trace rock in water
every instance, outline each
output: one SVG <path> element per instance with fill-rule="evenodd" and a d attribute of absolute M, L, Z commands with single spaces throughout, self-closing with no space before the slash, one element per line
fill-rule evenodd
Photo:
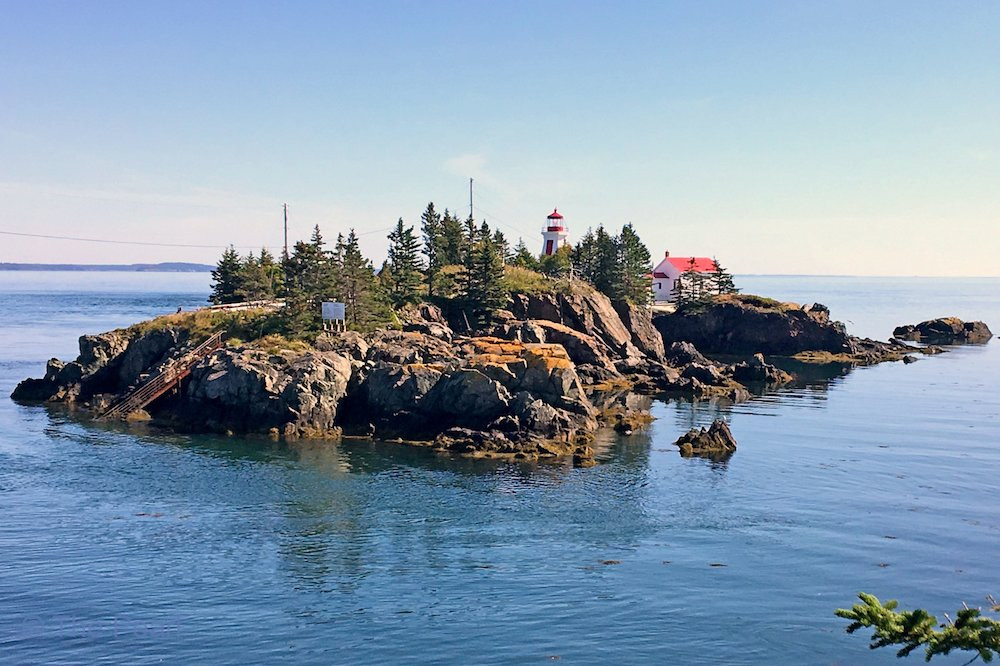
<path fill-rule="evenodd" d="M 894 337 L 906 340 L 925 342 L 935 344 L 984 343 L 989 341 L 992 337 L 992 333 L 986 324 L 981 321 L 975 321 L 965 322 L 956 317 L 945 317 L 925 321 L 915 325 L 898 326 L 893 332 Z"/>
<path fill-rule="evenodd" d="M 680 437 L 675 443 L 680 449 L 681 455 L 685 457 L 700 456 L 715 458 L 724 458 L 736 451 L 737 444 L 726 422 L 720 419 L 716 419 L 709 428 L 692 429 Z"/>

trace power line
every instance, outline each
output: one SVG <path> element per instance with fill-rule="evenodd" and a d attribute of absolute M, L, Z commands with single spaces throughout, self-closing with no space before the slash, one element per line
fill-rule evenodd
<path fill-rule="evenodd" d="M 477 206 L 474 209 L 487 216 L 496 222 L 513 230 L 524 236 L 532 237 L 532 234 L 531 234 L 518 227 L 507 222 L 493 214 Z"/>
<path fill-rule="evenodd" d="M 193 248 L 212 249 L 228 248 L 228 245 L 183 244 L 179 243 L 164 243 L 107 239 L 64 236 L 5 231 L 0 230 L 0 234 L 12 236 L 39 238 L 55 240 L 63 240 L 111 244 L 165 247 Z M 256 249 L 259 247 L 255 245 L 253 246 L 233 246 L 241 249 Z"/>
<path fill-rule="evenodd" d="M 190 248 L 199 249 L 224 249 L 230 247 L 230 244 L 220 245 L 168 243 L 121 240 L 53 235 L 6 231 L 0 230 L 1 235 L 57 240 L 124 245 L 159 247 Z M 237 249 L 281 249 L 276 246 L 263 246 L 253 245 L 237 246 L 233 245 Z M 359 236 L 363 236 L 388 231 L 393 227 L 386 227 L 355 234 Z"/>

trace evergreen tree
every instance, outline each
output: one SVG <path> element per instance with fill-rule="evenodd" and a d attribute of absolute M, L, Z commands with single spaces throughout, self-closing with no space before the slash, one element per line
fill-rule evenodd
<path fill-rule="evenodd" d="M 617 240 L 618 252 L 620 264 L 619 278 L 615 287 L 615 297 L 626 300 L 637 305 L 647 305 L 652 298 L 650 273 L 651 267 L 651 256 L 649 251 L 635 232 L 630 222 L 624 226 Z"/>
<path fill-rule="evenodd" d="M 597 230 L 594 237 L 593 277 L 591 281 L 596 289 L 610 297 L 614 297 L 620 289 L 620 274 L 621 266 L 618 254 L 618 245 L 615 239 L 605 231 L 602 224 Z"/>
<path fill-rule="evenodd" d="M 433 202 L 430 202 L 421 217 L 423 241 L 423 252 L 427 259 L 426 281 L 429 296 L 435 296 L 435 283 L 442 267 L 446 265 L 443 254 L 443 232 L 441 215 L 436 212 Z"/>
<path fill-rule="evenodd" d="M 441 221 L 441 265 L 457 265 L 463 263 L 467 244 L 466 233 L 466 228 L 460 220 L 446 209 Z"/>
<path fill-rule="evenodd" d="M 389 296 L 394 306 L 398 307 L 419 301 L 419 293 L 422 280 L 419 252 L 419 243 L 412 227 L 405 227 L 400 217 L 393 232 L 388 235 L 390 243 L 387 264 Z"/>
<path fill-rule="evenodd" d="M 328 254 L 318 224 L 314 230 L 309 242 L 297 241 L 285 265 L 285 318 L 289 327 L 297 331 L 315 330 L 321 322 L 321 304 L 323 300 L 330 299 L 337 289 L 337 274 Z"/>
<path fill-rule="evenodd" d="M 525 244 L 523 238 L 519 238 L 519 242 L 515 247 L 514 253 L 510 263 L 513 265 L 535 271 L 539 271 L 539 261 L 530 251 Z"/>
<path fill-rule="evenodd" d="M 215 269 L 211 272 L 212 278 L 212 290 L 209 301 L 215 304 L 223 304 L 239 302 L 241 298 L 238 294 L 242 285 L 242 263 L 239 255 L 231 244 L 223 253 Z"/>
<path fill-rule="evenodd" d="M 596 239 L 592 229 L 588 228 L 586 233 L 572 250 L 572 262 L 577 274 L 581 277 L 589 282 L 593 283 L 596 275 L 596 259 L 597 255 L 596 244 Z"/>
<path fill-rule="evenodd" d="M 240 270 L 240 285 L 236 292 L 240 301 L 252 301 L 269 300 L 275 298 L 281 290 L 281 271 L 270 252 L 265 247 L 261 252 L 259 257 L 250 254 L 243 260 Z"/>
<path fill-rule="evenodd" d="M 720 295 L 729 294 L 734 294 L 739 293 L 739 289 L 735 285 L 733 277 L 720 263 L 717 259 L 713 259 L 713 263 L 715 270 L 713 277 L 713 284 L 715 292 Z"/>
<path fill-rule="evenodd" d="M 339 237 L 335 254 L 342 262 L 339 282 L 340 298 L 345 304 L 347 322 L 353 329 L 366 331 L 386 322 L 391 316 L 386 297 L 376 276 L 371 262 L 361 254 L 356 232 L 352 228 L 346 238 Z"/>
<path fill-rule="evenodd" d="M 491 322 L 494 313 L 505 305 L 507 297 L 504 276 L 504 266 L 500 247 L 484 221 L 481 226 L 468 225 L 469 233 L 469 246 L 465 256 L 461 295 L 470 323 L 477 328 L 483 328 Z"/>
<path fill-rule="evenodd" d="M 493 233 L 493 240 L 494 244 L 500 253 L 503 263 L 508 265 L 514 256 L 511 253 L 510 246 L 504 234 L 497 228 Z"/>

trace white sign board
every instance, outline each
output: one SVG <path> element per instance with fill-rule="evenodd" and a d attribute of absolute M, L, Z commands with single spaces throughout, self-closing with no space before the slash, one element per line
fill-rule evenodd
<path fill-rule="evenodd" d="M 345 321 L 345 304 L 337 302 L 322 302 L 322 320 Z"/>

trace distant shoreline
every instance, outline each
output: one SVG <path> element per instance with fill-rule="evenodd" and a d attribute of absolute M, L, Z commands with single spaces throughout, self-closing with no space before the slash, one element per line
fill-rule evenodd
<path fill-rule="evenodd" d="M 0 262 L 0 271 L 40 271 L 73 272 L 79 271 L 88 272 L 209 272 L 215 267 L 209 265 L 183 262 L 166 262 L 151 264 L 52 264 L 30 263 L 8 263 Z"/>

